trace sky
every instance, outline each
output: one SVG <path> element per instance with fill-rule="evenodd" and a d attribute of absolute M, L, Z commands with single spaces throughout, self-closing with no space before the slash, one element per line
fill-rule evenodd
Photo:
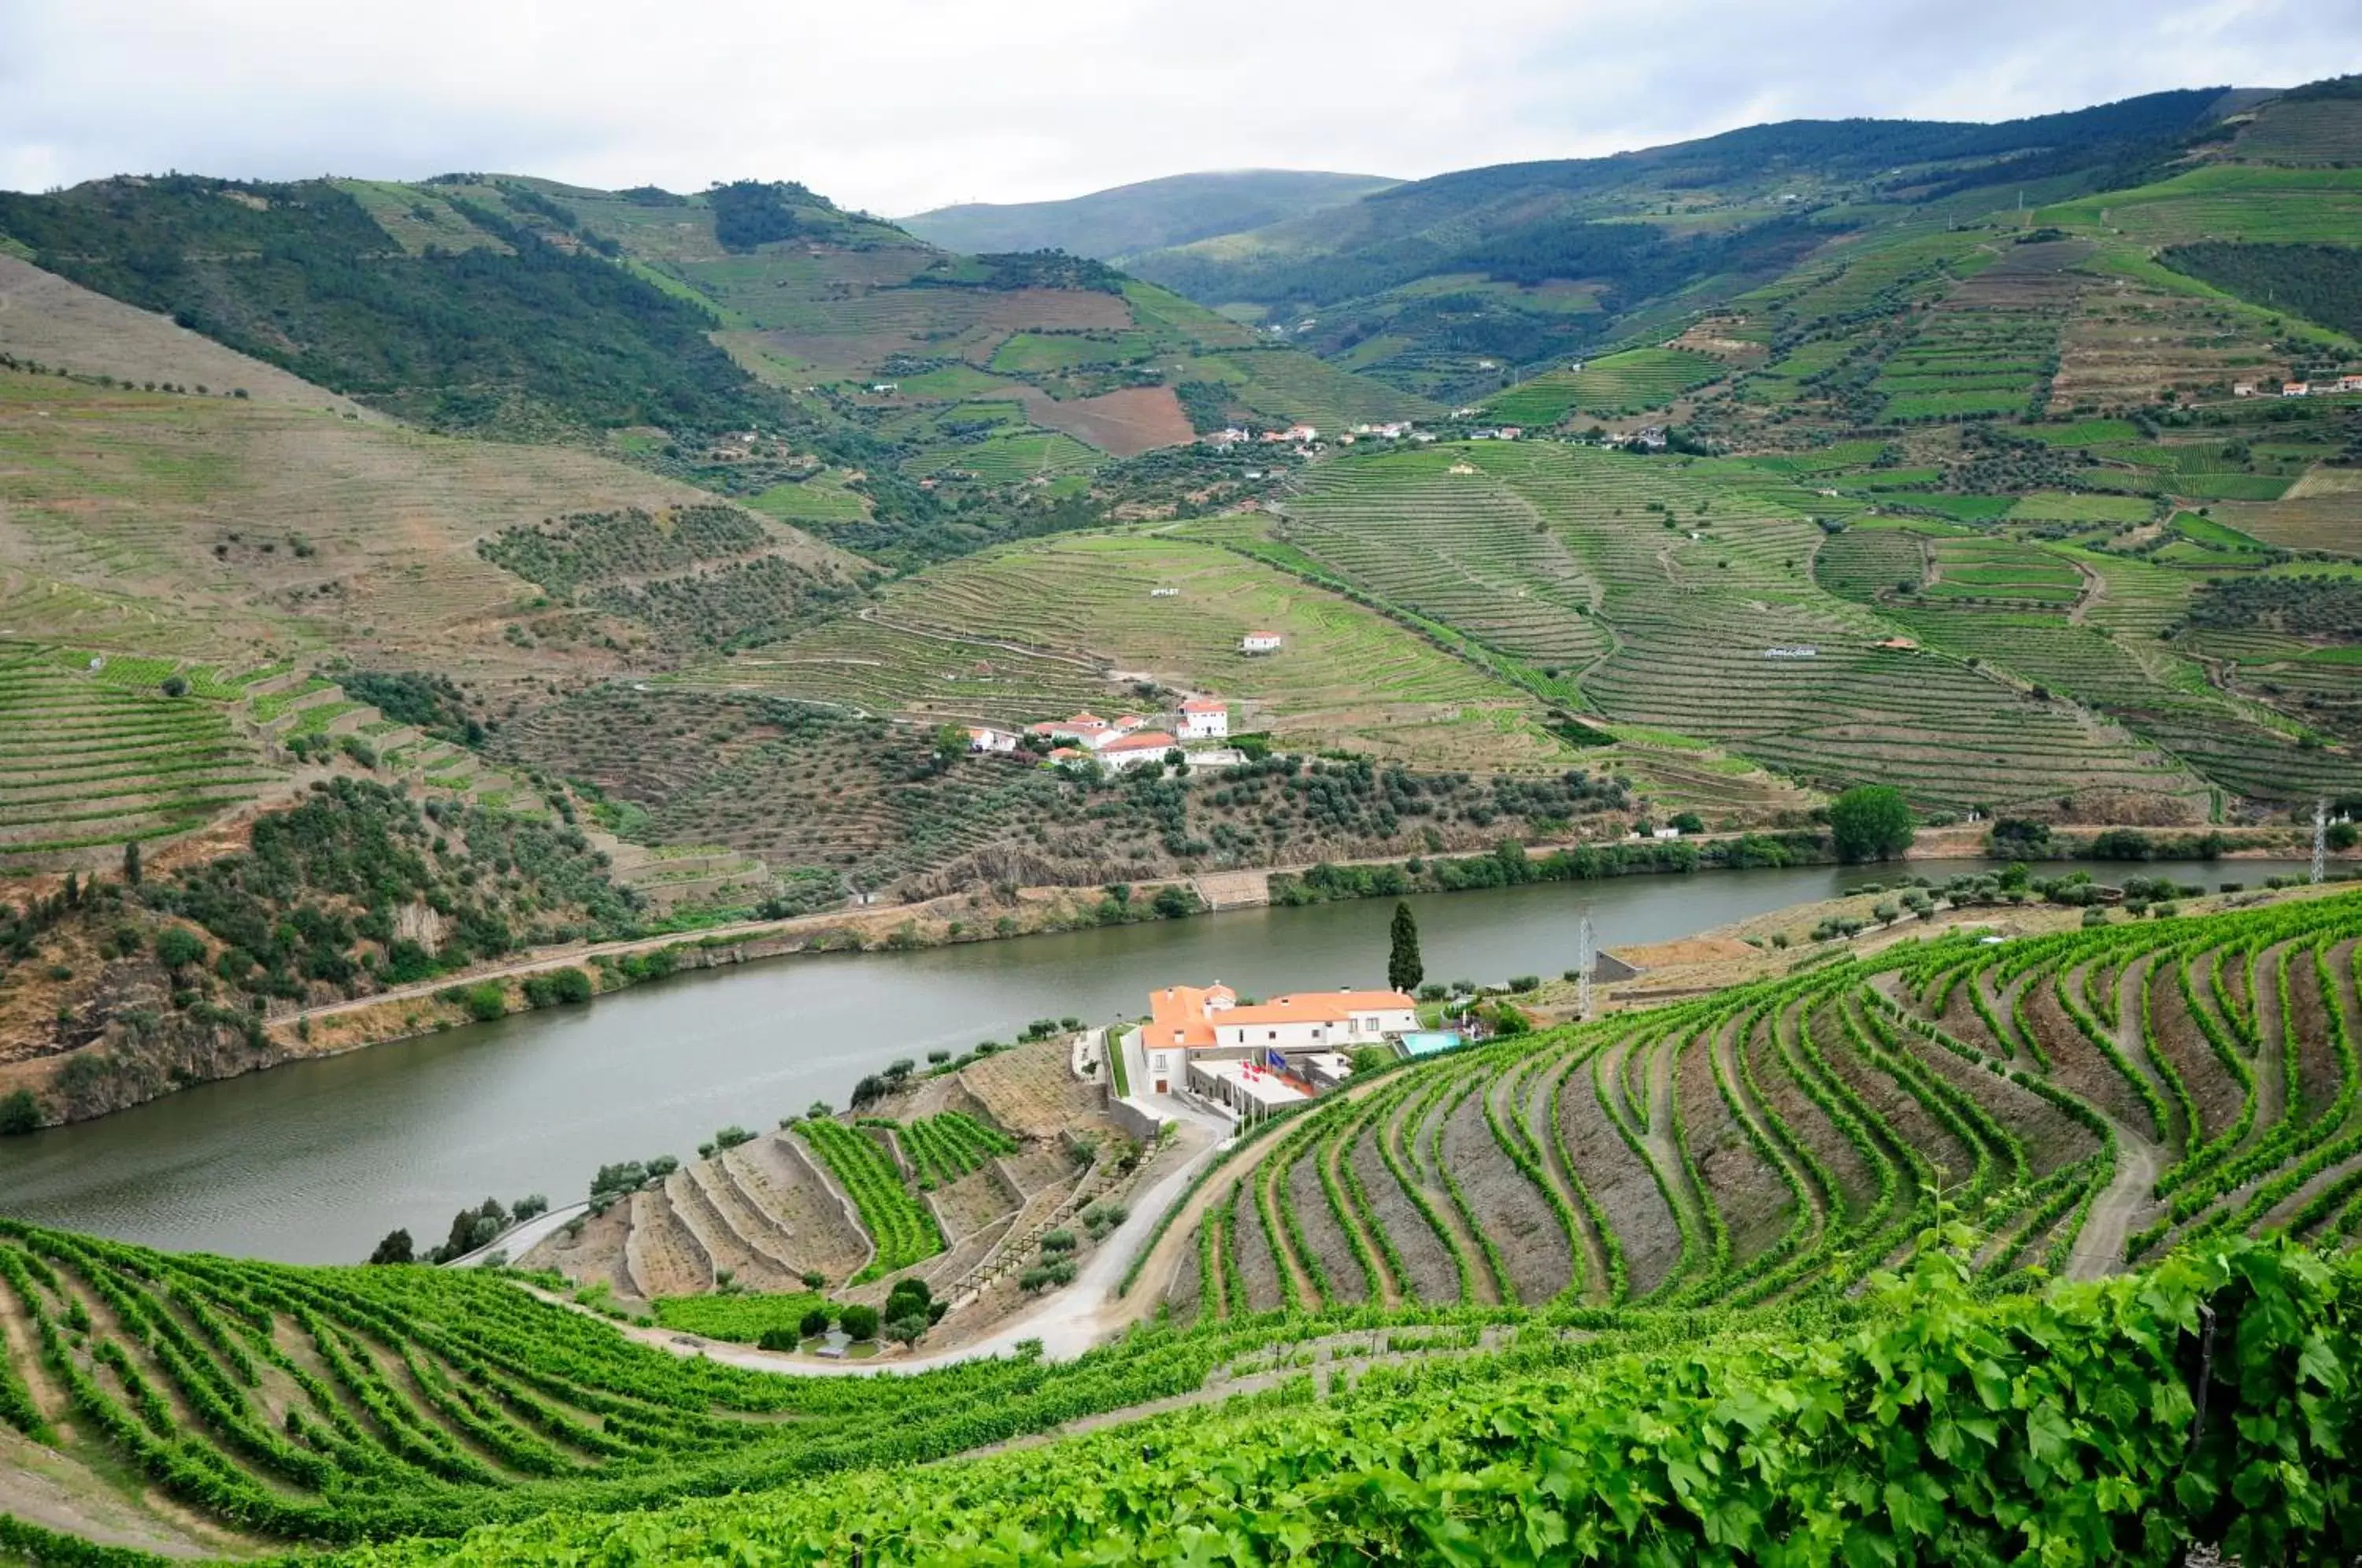
<path fill-rule="evenodd" d="M 797 179 L 845 205 L 896 215 L 955 202 L 1049 200 L 1190 170 L 1277 166 L 1414 177 L 1499 161 L 1603 154 L 1774 119 L 1859 115 L 1996 120 L 2190 85 L 2283 85 L 2362 68 L 2362 6 L 2354 0 L 1574 0 L 1221 6 L 1159 0 L 411 0 L 354 6 L 311 0 L 0 0 L 0 189 L 39 190 L 117 172 L 189 171 L 259 180 L 338 175 L 411 180 L 454 170 L 526 173 L 608 189 L 648 182 L 684 191 L 734 178 Z"/>

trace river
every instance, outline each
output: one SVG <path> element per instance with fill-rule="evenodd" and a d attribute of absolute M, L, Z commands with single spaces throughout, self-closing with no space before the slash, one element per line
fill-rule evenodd
<path fill-rule="evenodd" d="M 1252 994 L 1382 983 L 1391 900 L 1297 907 L 905 952 L 809 955 L 691 973 L 596 1000 L 204 1085 L 94 1121 L 0 1141 L 0 1213 L 163 1247 L 305 1262 L 357 1262 L 396 1226 L 431 1246 L 461 1205 L 540 1191 L 560 1204 L 580 1197 L 600 1163 L 668 1154 L 688 1156 L 720 1126 L 767 1127 L 819 1099 L 842 1107 L 857 1079 L 895 1059 L 1012 1038 L 1033 1018 L 1078 1015 L 1094 1023 L 1144 1011 L 1146 992 L 1164 984 L 1222 981 Z M 1585 910 L 1604 947 L 1670 940 L 1880 878 L 1880 869 L 1822 867 L 1648 877 L 1413 897 L 1429 978 L 1490 981 L 1570 968 Z M 2104 880 L 2139 872 L 2207 885 L 2302 871 L 2291 862 L 2087 867 Z M 1909 870 L 1938 879 L 1986 862 L 1913 862 Z"/>

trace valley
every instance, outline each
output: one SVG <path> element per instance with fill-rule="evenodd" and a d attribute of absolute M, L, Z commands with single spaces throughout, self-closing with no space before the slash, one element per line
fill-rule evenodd
<path fill-rule="evenodd" d="M 2014 120 L 1799 119 L 1618 153 L 1396 177 L 1246 168 L 886 219 L 786 177 L 606 186 L 482 170 L 410 178 L 124 174 L 0 196 L 0 1564 L 999 1561 L 2335 1562 L 2353 1555 L 2362 1093 L 2362 77 L 2278 89 L 2194 85 Z"/>

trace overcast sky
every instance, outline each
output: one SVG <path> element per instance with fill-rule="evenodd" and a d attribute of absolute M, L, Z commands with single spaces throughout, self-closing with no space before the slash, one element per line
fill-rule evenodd
<path fill-rule="evenodd" d="M 1187 170 L 1244 167 L 1318 168 L 1410 177 L 1509 160 L 1606 153 L 1776 118 L 1868 115 L 2000 120 L 2182 85 L 2281 85 L 2362 68 L 2362 6 L 2354 0 L 1568 0 L 1228 5 L 1145 0 L 0 0 L 0 188 L 36 190 L 116 172 L 180 170 L 253 179 L 337 174 L 410 179 L 454 170 L 532 173 L 605 188 L 651 182 L 684 191 L 736 177 L 797 178 L 844 204 L 896 215 L 950 202 L 1044 200 Z"/>

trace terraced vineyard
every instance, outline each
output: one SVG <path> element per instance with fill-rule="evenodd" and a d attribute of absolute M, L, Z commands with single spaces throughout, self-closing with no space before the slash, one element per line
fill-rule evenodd
<path fill-rule="evenodd" d="M 166 699 L 158 690 L 181 661 L 135 658 L 103 659 L 95 671 L 85 667 L 95 656 L 0 644 L 0 872 L 34 868 L 82 851 L 182 833 L 247 801 L 282 775 L 263 766 L 254 745 L 234 732 L 225 701 L 242 694 L 242 686 L 215 671 L 199 671 L 187 696 Z"/>
<path fill-rule="evenodd" d="M 1126 532 L 1060 537 L 1002 548 L 932 568 L 887 589 L 872 610 L 815 627 L 685 679 L 935 720 L 1026 722 L 1129 700 L 1111 680 L 1112 671 L 1142 672 L 1177 689 L 1215 692 L 1253 712 L 1254 726 L 1312 751 L 1345 743 L 1414 765 L 1529 771 L 1563 767 L 1571 751 L 1544 729 L 1531 695 L 1299 575 L 1199 540 Z M 1281 634 L 1283 650 L 1261 659 L 1239 652 L 1243 635 L 1262 628 Z"/>
<path fill-rule="evenodd" d="M 973 1171 L 993 1156 L 1016 1153 L 1019 1146 L 1013 1139 L 966 1114 L 955 1111 L 914 1119 L 900 1129 L 897 1134 L 922 1186 L 945 1185 Z"/>
<path fill-rule="evenodd" d="M 1434 599 L 1452 604 L 1455 624 L 1490 614 L 1486 636 L 1505 653 L 1566 659 L 1555 676 L 1604 717 L 1711 741 L 1827 788 L 1870 778 L 1895 783 L 1929 804 L 1972 807 L 2103 789 L 2200 806 L 2204 786 L 2167 753 L 2087 712 L 2035 704 L 1992 672 L 1900 644 L 1894 624 L 1815 585 L 1815 553 L 1837 544 L 1839 577 L 1858 591 L 1873 557 L 1845 566 L 1849 550 L 1893 557 L 1893 582 L 1915 578 L 1892 545 L 1833 542 L 1802 515 L 1750 493 L 1693 481 L 1680 467 L 1558 445 L 1486 443 L 1329 465 L 1308 478 L 1305 495 L 1289 503 L 1282 538 L 1343 581 L 1402 609 Z"/>
<path fill-rule="evenodd" d="M 1239 1141 L 1184 1196 L 1185 1228 L 1150 1232 L 1126 1290 L 1175 1310 L 1070 1364 L 1021 1353 L 897 1378 L 790 1378 L 663 1352 L 493 1274 L 415 1268 L 304 1268 L 167 1254 L 0 1221 L 0 1415 L 50 1474 L 162 1498 L 130 1540 L 213 1550 L 388 1541 L 355 1562 L 549 1562 L 577 1551 L 696 1552 L 725 1535 L 786 1562 L 841 1561 L 885 1530 L 953 1549 L 988 1519 L 1074 1536 L 1080 1497 L 1102 1498 L 1094 1551 L 1132 1550 L 1217 1505 L 1195 1485 L 1145 1485 L 1144 1459 L 1229 1455 L 1220 1500 L 1280 1496 L 1275 1457 L 1298 1442 L 1288 1539 L 1423 1552 L 1427 1465 L 1445 1464 L 1456 1527 L 1518 1540 L 1481 1499 L 1520 1497 L 1517 1519 L 1703 1542 L 1697 1503 L 1616 1501 L 1598 1476 L 1617 1455 L 1653 1474 L 1684 1463 L 1676 1433 L 1712 1432 L 1744 1475 L 1776 1444 L 1787 1455 L 1774 1529 L 1798 1511 L 1886 1520 L 1848 1490 L 1864 1461 L 1828 1436 L 1940 1419 L 1949 1398 L 1988 1435 L 1955 1459 L 1915 1441 L 1915 1475 L 1958 1491 L 1929 1499 L 1926 1532 L 2001 1543 L 2050 1482 L 2025 1456 L 2072 1441 L 2149 1478 L 2083 1527 L 2113 1561 L 2157 1532 L 2268 1554 L 2279 1526 L 2252 1499 L 2217 1513 L 2187 1478 L 2251 1471 L 2259 1423 L 2283 1422 L 2272 1474 L 2344 1474 L 2301 1433 L 2345 1430 L 2356 1397 L 2340 1380 L 2362 1278 L 2333 1254 L 2362 1231 L 2361 894 L 2346 892 L 1981 944 L 1967 931 L 1802 965 L 1786 977 L 1391 1069 Z M 1131 1419 L 1116 1430 L 941 1468 L 935 1461 L 1101 1414 Z M 1541 1481 L 1556 1446 L 1523 1435 L 1533 1422 L 1586 1448 L 1562 1489 Z M 0 1517 L 12 1551 L 72 1559 L 72 1541 Z M 2083 1410 L 2064 1439 L 2009 1392 Z M 1945 1375 L 1899 1389 L 1893 1367 L 1942 1354 Z M 2095 1372 L 2148 1391 L 2114 1403 L 2083 1385 Z M 1336 1507 L 1305 1507 L 1306 1474 L 1342 1489 Z M 2192 1411 L 2218 1413 L 2193 1445 Z"/>
<path fill-rule="evenodd" d="M 877 1251 L 869 1264 L 853 1277 L 855 1284 L 894 1274 L 943 1250 L 944 1241 L 932 1215 L 912 1198 L 888 1151 L 866 1132 L 821 1118 L 802 1123 L 799 1131 L 855 1205 Z"/>
<path fill-rule="evenodd" d="M 1727 374 L 1727 367 L 1709 356 L 1682 349 L 1638 348 L 1607 355 L 1584 363 L 1580 370 L 1549 371 L 1516 387 L 1484 404 L 1488 415 L 1512 424 L 1548 426 L 1575 415 L 1617 416 L 1667 406 L 1683 392 Z"/>
<path fill-rule="evenodd" d="M 1942 1202 L 1977 1226 L 1979 1277 L 2010 1288 L 2033 1266 L 2088 1279 L 2205 1239 L 2270 1231 L 2335 1247 L 2362 1233 L 2362 1009 L 2355 989 L 2362 896 L 2348 892 L 2250 911 L 2142 920 L 1987 945 L 1956 933 L 1675 1005 L 1488 1046 L 1404 1071 L 1288 1122 L 1218 1188 L 1197 1240 L 1198 1268 L 1173 1282 L 1175 1307 L 1207 1319 L 1358 1306 L 1757 1305 L 1844 1290 L 1907 1255 Z"/>

